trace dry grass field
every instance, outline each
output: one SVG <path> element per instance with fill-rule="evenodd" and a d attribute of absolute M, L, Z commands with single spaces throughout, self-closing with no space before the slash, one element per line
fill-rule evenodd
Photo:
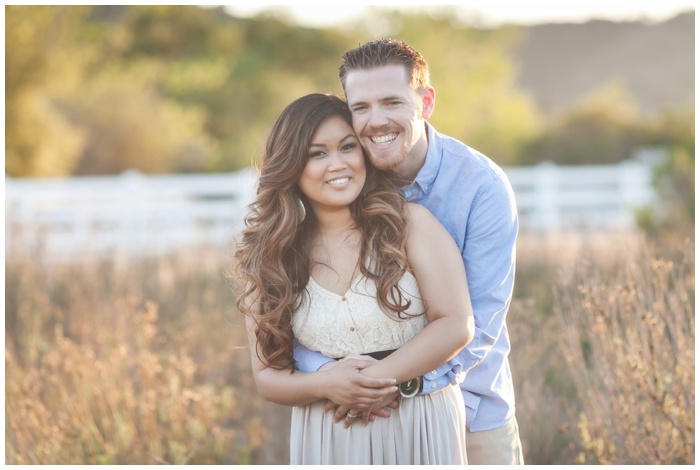
<path fill-rule="evenodd" d="M 234 295 L 225 275 L 229 263 L 224 249 L 202 247 L 155 259 L 84 260 L 73 264 L 50 264 L 38 251 L 30 255 L 6 253 L 5 308 L 5 448 L 6 464 L 285 464 L 287 455 L 289 409 L 263 402 L 257 395 L 250 374 L 241 319 L 235 310 Z M 694 246 L 692 236 L 668 235 L 651 239 L 639 234 L 581 233 L 549 237 L 521 234 L 516 288 L 509 319 L 518 418 L 528 464 L 694 464 L 694 331 Z"/>

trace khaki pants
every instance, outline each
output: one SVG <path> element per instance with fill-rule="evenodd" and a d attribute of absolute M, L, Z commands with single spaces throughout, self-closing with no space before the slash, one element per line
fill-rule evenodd
<path fill-rule="evenodd" d="M 466 435 L 467 458 L 469 465 L 524 465 L 521 442 L 519 436 L 519 431 L 516 419 L 513 417 L 508 423 L 499 428 L 490 431 L 470 432 L 467 428 Z"/>

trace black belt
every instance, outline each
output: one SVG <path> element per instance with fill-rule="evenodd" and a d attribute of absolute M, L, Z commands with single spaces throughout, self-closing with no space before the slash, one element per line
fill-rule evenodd
<path fill-rule="evenodd" d="M 388 356 L 392 353 L 396 351 L 396 349 L 392 349 L 392 350 L 379 351 L 366 354 L 378 360 L 380 360 Z"/>
<path fill-rule="evenodd" d="M 366 355 L 373 357 L 375 359 L 379 360 L 383 359 L 388 356 L 392 353 L 396 351 L 396 349 L 394 349 L 390 350 L 378 351 L 365 354 Z M 338 358 L 333 358 L 336 360 L 340 360 L 344 358 L 340 357 Z"/>

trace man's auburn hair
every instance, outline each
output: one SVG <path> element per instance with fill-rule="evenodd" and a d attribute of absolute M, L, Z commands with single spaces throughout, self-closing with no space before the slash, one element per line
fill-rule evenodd
<path fill-rule="evenodd" d="M 366 70 L 387 65 L 404 65 L 408 74 L 409 84 L 413 90 L 420 93 L 430 85 L 429 70 L 427 62 L 421 54 L 406 43 L 402 41 L 389 38 L 382 38 L 364 44 L 354 49 L 346 51 L 342 57 L 341 64 L 339 68 L 339 78 L 344 90 L 347 76 L 352 70 Z"/>

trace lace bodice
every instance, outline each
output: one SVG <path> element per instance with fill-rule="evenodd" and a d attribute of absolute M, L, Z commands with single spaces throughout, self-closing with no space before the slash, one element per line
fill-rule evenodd
<path fill-rule="evenodd" d="M 310 278 L 301 304 L 292 319 L 292 326 L 295 338 L 303 345 L 312 350 L 318 351 L 331 358 L 341 358 L 351 353 L 360 354 L 399 348 L 423 329 L 427 323 L 427 315 L 422 315 L 400 320 L 383 312 L 376 300 L 376 284 L 363 276 L 359 276 L 345 295 L 339 295 L 320 286 L 314 279 Z M 423 312 L 424 308 L 416 281 L 412 274 L 407 272 L 398 284 L 406 297 L 412 301 L 407 313 L 415 314 Z"/>

